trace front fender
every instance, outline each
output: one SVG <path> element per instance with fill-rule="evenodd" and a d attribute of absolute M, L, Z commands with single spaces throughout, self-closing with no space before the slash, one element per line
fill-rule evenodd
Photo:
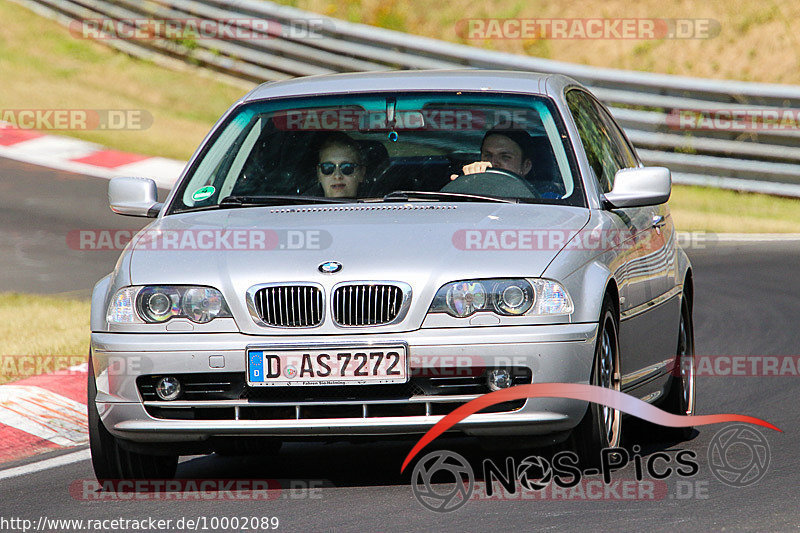
<path fill-rule="evenodd" d="M 678 245 L 676 252 L 677 278 L 677 283 L 685 287 L 687 276 L 692 267 L 691 262 L 683 249 Z"/>
<path fill-rule="evenodd" d="M 113 274 L 109 274 L 96 283 L 93 290 L 91 301 L 90 327 L 92 332 L 101 331 L 108 331 L 108 326 L 106 320 L 106 312 L 109 301 L 112 296 L 110 293 L 111 287 L 111 283 Z"/>
<path fill-rule="evenodd" d="M 606 290 L 609 284 L 614 282 L 614 276 L 608 266 L 599 261 L 593 261 L 563 278 L 550 275 L 544 276 L 561 281 L 572 298 L 575 309 L 572 316 L 572 322 L 598 322 Z"/>

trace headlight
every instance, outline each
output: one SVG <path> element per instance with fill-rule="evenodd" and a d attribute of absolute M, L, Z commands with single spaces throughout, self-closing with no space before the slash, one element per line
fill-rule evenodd
<path fill-rule="evenodd" d="M 499 282 L 495 286 L 493 292 L 495 296 L 495 302 L 496 308 L 504 314 L 511 315 L 521 315 L 528 311 L 532 306 L 535 300 L 535 292 L 533 286 L 526 280 L 508 280 Z"/>
<path fill-rule="evenodd" d="M 487 301 L 486 291 L 483 285 L 477 282 L 457 282 L 449 285 L 446 292 L 446 306 L 450 313 L 458 317 L 465 317 L 470 315 L 479 310 L 483 309 Z"/>
<path fill-rule="evenodd" d="M 134 310 L 134 305 L 136 294 L 140 288 L 138 287 L 127 287 L 118 290 L 111 300 L 107 313 L 107 321 L 110 323 L 141 323 L 142 321 L 136 314 Z"/>
<path fill-rule="evenodd" d="M 183 295 L 181 308 L 185 316 L 191 320 L 198 323 L 206 323 L 218 316 L 225 306 L 223 298 L 220 292 L 215 289 L 209 288 L 189 288 Z"/>
<path fill-rule="evenodd" d="M 119 289 L 112 299 L 107 314 L 107 322 L 121 324 L 144 323 L 162 323 L 174 318 L 186 318 L 197 323 L 207 323 L 215 318 L 232 316 L 221 293 L 215 289 L 207 287 L 181 286 L 135 286 Z"/>
<path fill-rule="evenodd" d="M 139 293 L 137 299 L 138 309 L 142 317 L 147 322 L 163 322 L 171 318 L 180 314 L 181 295 L 174 287 L 144 287 Z"/>
<path fill-rule="evenodd" d="M 574 307 L 566 290 L 558 283 L 551 280 L 532 278 L 524 279 L 494 279 L 458 281 L 446 284 L 438 290 L 428 313 L 446 313 L 453 317 L 463 318 L 482 311 L 491 312 L 504 316 L 560 315 L 573 313 Z"/>

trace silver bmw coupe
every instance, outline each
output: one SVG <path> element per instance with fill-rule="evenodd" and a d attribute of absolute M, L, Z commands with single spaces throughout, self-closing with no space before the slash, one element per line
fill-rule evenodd
<path fill-rule="evenodd" d="M 289 439 L 335 440 L 420 435 L 460 405 L 487 393 L 529 383 L 586 383 L 624 392 L 677 414 L 693 414 L 695 393 L 692 316 L 693 285 L 691 263 L 678 245 L 667 203 L 672 188 L 669 169 L 643 166 L 630 142 L 604 106 L 582 85 L 564 76 L 505 71 L 464 70 L 342 74 L 263 84 L 234 104 L 211 130 L 162 204 L 152 179 L 116 178 L 109 183 L 109 202 L 115 213 L 154 218 L 125 248 L 113 272 L 96 283 L 92 297 L 89 408 L 91 451 L 96 475 L 101 479 L 172 478 L 180 455 L 209 453 L 270 455 Z M 464 419 L 453 430 L 490 441 L 514 436 L 535 446 L 570 441 L 585 455 L 620 443 L 623 416 L 612 408 L 573 399 L 531 398 L 496 404 Z"/>

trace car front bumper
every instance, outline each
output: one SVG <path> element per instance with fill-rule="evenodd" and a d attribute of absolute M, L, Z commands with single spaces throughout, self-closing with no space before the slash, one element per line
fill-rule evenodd
<path fill-rule="evenodd" d="M 239 408 L 278 404 L 249 399 L 175 403 L 143 401 L 135 380 L 142 375 L 228 372 L 245 374 L 246 348 L 253 345 L 288 344 L 305 347 L 334 342 L 338 344 L 373 342 L 382 344 L 407 343 L 410 368 L 434 374 L 441 369 L 478 362 L 486 367 L 524 367 L 532 371 L 532 382 L 587 383 L 590 377 L 598 326 L 595 322 L 580 324 L 427 329 L 394 334 L 277 337 L 255 336 L 236 333 L 170 334 L 92 333 L 92 357 L 97 390 L 96 404 L 104 426 L 116 437 L 141 443 L 202 441 L 213 437 L 240 436 L 326 437 L 337 436 L 420 434 L 425 432 L 442 418 L 444 414 L 432 414 L 430 407 L 442 402 L 467 401 L 476 396 L 415 396 L 399 401 L 405 404 L 425 404 L 424 414 L 415 416 L 367 416 L 370 405 L 364 407 L 363 416 L 311 418 L 301 416 L 303 409 L 315 402 L 294 401 L 282 404 L 297 409 L 298 417 L 291 419 L 239 419 Z M 528 400 L 516 411 L 472 414 L 455 427 L 463 433 L 476 436 L 521 435 L 543 435 L 568 431 L 580 421 L 586 410 L 587 402 L 555 398 L 537 398 Z M 152 408 L 184 405 L 195 407 L 228 407 L 237 414 L 229 419 L 203 419 L 191 420 L 152 416 Z M 318 402 L 328 405 L 370 403 L 370 401 Z"/>

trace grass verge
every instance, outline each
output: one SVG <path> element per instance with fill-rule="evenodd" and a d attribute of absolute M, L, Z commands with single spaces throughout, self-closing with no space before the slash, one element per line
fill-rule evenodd
<path fill-rule="evenodd" d="M 90 302 L 56 297 L 14 293 L 0 293 L 0 384 L 47 372 L 59 370 L 86 361 L 89 348 L 89 324 Z"/>
<path fill-rule="evenodd" d="M 2 90 L 0 94 L 0 111 L 23 109 L 106 109 L 141 110 L 153 116 L 152 124 L 148 129 L 121 131 L 95 130 L 51 131 L 94 142 L 120 150 L 187 160 L 214 122 L 246 90 L 198 74 L 195 70 L 175 71 L 127 56 L 99 43 L 71 36 L 68 29 L 56 22 L 37 15 L 18 5 L 2 0 L 0 6 L 0 46 L 0 72 L 2 76 Z"/>
<path fill-rule="evenodd" d="M 753 0 L 717 0 L 670 2 L 659 0 L 584 0 L 572 2 L 545 0 L 452 0 L 431 6 L 429 0 L 275 0 L 279 3 L 338 18 L 428 37 L 500 51 L 595 66 L 701 77 L 779 83 L 800 84 L 800 3 Z M 629 32 L 634 38 L 623 37 L 622 32 L 605 31 L 595 38 L 585 38 L 571 20 L 607 19 L 618 27 L 636 25 L 635 20 L 680 26 L 681 30 L 670 38 L 659 33 Z M 498 23 L 504 19 L 538 21 L 533 27 L 547 27 L 548 20 L 572 28 L 560 38 L 537 38 L 536 32 L 516 33 L 513 25 L 504 31 Z"/>
<path fill-rule="evenodd" d="M 782 198 L 759 194 L 746 193 L 712 188 L 675 185 L 669 205 L 676 226 L 679 230 L 690 231 L 704 231 L 720 233 L 800 233 L 800 199 Z"/>

